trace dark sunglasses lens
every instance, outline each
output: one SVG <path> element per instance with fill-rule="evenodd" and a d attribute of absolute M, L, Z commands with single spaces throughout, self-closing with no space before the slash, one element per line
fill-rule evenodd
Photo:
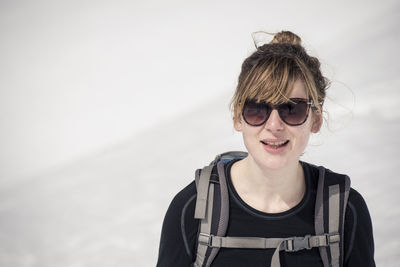
<path fill-rule="evenodd" d="M 308 112 L 308 103 L 303 100 L 291 100 L 295 103 L 288 102 L 290 103 L 286 103 L 279 105 L 278 111 L 280 116 L 283 121 L 289 125 L 299 125 L 303 123 L 304 123 L 307 118 Z"/>
<path fill-rule="evenodd" d="M 268 117 L 270 112 L 270 108 L 265 104 L 261 103 L 257 103 L 256 101 L 251 100 L 247 101 L 246 101 L 243 112 L 243 116 L 245 121 L 249 124 L 253 126 L 257 126 L 262 124 L 266 121 Z"/>

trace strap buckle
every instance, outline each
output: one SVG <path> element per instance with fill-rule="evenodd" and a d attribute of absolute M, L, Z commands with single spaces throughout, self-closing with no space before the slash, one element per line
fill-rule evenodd
<path fill-rule="evenodd" d="M 212 235 L 205 233 L 200 233 L 198 239 L 200 244 L 205 245 L 211 247 L 212 241 Z"/>
<path fill-rule="evenodd" d="M 341 242 L 340 241 L 340 234 L 338 233 L 326 233 L 328 234 L 324 234 L 326 239 L 326 246 L 330 246 L 330 244 L 335 243 Z"/>
<path fill-rule="evenodd" d="M 294 252 L 305 249 L 310 250 L 311 248 L 309 240 L 311 236 L 312 235 L 307 235 L 303 237 L 295 237 L 287 238 L 285 243 L 284 250 L 287 252 Z"/>

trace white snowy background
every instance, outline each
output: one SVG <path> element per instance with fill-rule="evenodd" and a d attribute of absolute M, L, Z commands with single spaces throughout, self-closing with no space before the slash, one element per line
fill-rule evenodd
<path fill-rule="evenodd" d="M 241 136 L 233 130 L 228 104 L 234 90 L 242 61 L 254 50 L 250 33 L 257 30 L 276 31 L 288 29 L 300 35 L 309 53 L 320 58 L 325 73 L 332 81 L 326 106 L 326 123 L 321 132 L 313 137 L 303 159 L 349 175 L 353 185 L 365 198 L 372 217 L 378 266 L 397 266 L 400 255 L 399 165 L 400 161 L 400 81 L 399 77 L 400 5 L 396 0 L 374 1 L 180 1 L 176 0 L 106 1 L 0 0 L 0 266 L 11 267 L 152 266 L 156 264 L 162 220 L 172 197 L 193 179 L 194 170 L 210 162 L 216 154 L 230 150 L 243 150 Z"/>

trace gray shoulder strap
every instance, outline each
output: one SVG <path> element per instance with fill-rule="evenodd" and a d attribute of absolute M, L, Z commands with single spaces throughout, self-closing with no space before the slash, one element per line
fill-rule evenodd
<path fill-rule="evenodd" d="M 195 216 L 194 214 L 195 219 L 204 219 L 205 217 L 207 201 L 208 196 L 209 192 L 209 184 L 211 173 L 213 167 L 214 166 L 210 165 L 203 168 L 199 176 L 197 172 L 196 176 L 197 192 L 196 204 L 195 209 Z M 198 176 L 199 178 L 197 179 Z"/>
<path fill-rule="evenodd" d="M 196 259 L 194 266 L 197 267 L 210 266 L 219 251 L 220 247 L 210 247 L 212 246 L 203 240 L 212 235 L 225 236 L 229 219 L 229 197 L 225 173 L 224 162 L 221 161 L 216 164 L 219 180 L 219 184 L 210 183 L 210 178 L 213 165 L 205 167 L 198 176 L 198 193 L 197 191 L 198 196 L 197 200 L 201 202 L 196 202 L 195 219 L 197 214 L 200 217 L 204 212 L 204 217 L 200 218 L 200 230 L 198 240 Z M 217 196 L 217 201 L 213 198 Z M 216 213 L 220 216 L 215 216 Z"/>
<path fill-rule="evenodd" d="M 337 233 L 341 230 L 341 243 L 330 244 L 331 264 L 332 267 L 338 267 L 343 266 L 344 237 L 344 222 L 345 212 L 347 204 L 350 187 L 350 180 L 348 176 L 345 176 L 345 180 L 342 186 L 342 193 L 339 184 L 329 186 L 329 233 Z M 343 202 L 342 213 L 340 209 L 341 203 L 341 198 Z M 342 229 L 339 228 L 342 224 Z M 342 257 L 339 256 L 342 255 Z"/>
<path fill-rule="evenodd" d="M 342 259 L 341 257 L 342 262 L 341 262 L 343 267 L 344 265 L 344 230 L 345 222 L 344 224 L 346 211 L 350 191 L 350 184 L 351 186 L 350 178 L 347 176 L 345 176 L 345 184 L 344 199 L 343 203 L 342 220 L 342 226 L 343 228 L 341 234 L 341 240 L 343 240 L 342 242 L 341 251 Z"/>
<path fill-rule="evenodd" d="M 228 192 L 226 176 L 225 175 L 224 162 L 220 161 L 217 165 L 218 176 L 219 176 L 220 201 L 218 204 L 212 203 L 214 198 L 209 197 L 209 202 L 210 200 L 213 210 L 212 215 L 218 211 L 214 210 L 219 208 L 219 218 L 217 231 L 216 236 L 225 236 L 229 220 L 229 196 Z M 207 265 L 205 266 L 210 266 L 213 261 L 218 253 L 220 248 L 212 248 L 209 256 L 207 260 Z"/>
<path fill-rule="evenodd" d="M 337 184 L 329 186 L 329 231 L 330 233 L 334 232 L 337 233 L 339 232 L 340 212 L 340 188 L 339 184 Z M 331 267 L 339 267 L 340 249 L 340 243 L 330 244 L 331 263 Z"/>
<path fill-rule="evenodd" d="M 199 241 L 203 239 L 204 236 L 209 236 L 211 232 L 211 226 L 212 220 L 214 189 L 214 184 L 210 183 L 208 190 L 209 201 L 207 204 L 207 206 L 205 218 L 200 221 L 200 226 Z M 210 266 L 206 264 L 209 262 L 206 258 L 207 251 L 208 247 L 208 245 L 201 242 L 198 242 L 196 258 L 196 262 L 195 260 L 194 265 L 196 267 Z"/>
<path fill-rule="evenodd" d="M 222 236 L 224 236 L 226 233 L 229 220 L 229 195 L 228 191 L 227 180 L 225 174 L 224 162 L 219 162 L 217 165 L 218 174 L 219 176 L 221 195 L 221 210 L 219 224 L 218 231 L 217 235 Z"/>
<path fill-rule="evenodd" d="M 320 235 L 324 233 L 324 218 L 323 213 L 324 215 L 323 199 L 323 195 L 325 179 L 325 168 L 321 166 L 319 168 L 318 166 L 319 174 L 316 199 L 315 210 L 315 231 L 316 235 Z M 325 267 L 330 267 L 326 247 L 320 247 L 319 249 L 320 253 L 324 266 Z"/>
<path fill-rule="evenodd" d="M 340 231 L 340 242 L 333 243 L 329 245 L 330 259 L 329 261 L 328 248 L 323 246 L 319 248 L 324 267 L 336 267 L 343 266 L 343 254 L 344 230 L 339 228 L 341 224 L 344 228 L 344 220 L 350 187 L 350 180 L 348 176 L 345 176 L 342 192 L 341 189 L 340 184 L 335 184 L 328 186 L 327 190 L 328 196 L 328 201 L 327 212 L 329 220 L 328 225 L 328 230 L 329 234 L 339 234 Z M 315 229 L 316 235 L 324 234 L 324 200 L 325 176 L 325 168 L 319 166 L 319 177 L 317 191 L 315 210 Z M 341 211 L 341 202 L 343 206 Z"/>
<path fill-rule="evenodd" d="M 200 224 L 200 236 L 202 232 L 209 233 L 211 232 L 211 216 L 210 212 L 212 212 L 212 200 L 207 202 L 209 197 L 213 198 L 214 192 L 214 184 L 210 185 L 210 181 L 211 173 L 213 166 L 211 165 L 203 168 L 201 171 L 197 170 L 195 178 L 197 189 L 197 193 L 194 219 L 201 219 Z M 197 253 L 196 260 L 194 263 L 194 267 L 202 267 L 204 262 L 207 250 L 207 246 L 205 246 L 199 243 L 197 249 Z"/>

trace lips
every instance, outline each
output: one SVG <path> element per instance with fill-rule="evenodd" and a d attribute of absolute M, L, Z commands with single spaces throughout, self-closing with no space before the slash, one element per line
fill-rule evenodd
<path fill-rule="evenodd" d="M 289 140 L 261 140 L 261 143 L 268 146 L 273 148 L 277 148 L 282 147 L 288 144 L 289 142 Z"/>

